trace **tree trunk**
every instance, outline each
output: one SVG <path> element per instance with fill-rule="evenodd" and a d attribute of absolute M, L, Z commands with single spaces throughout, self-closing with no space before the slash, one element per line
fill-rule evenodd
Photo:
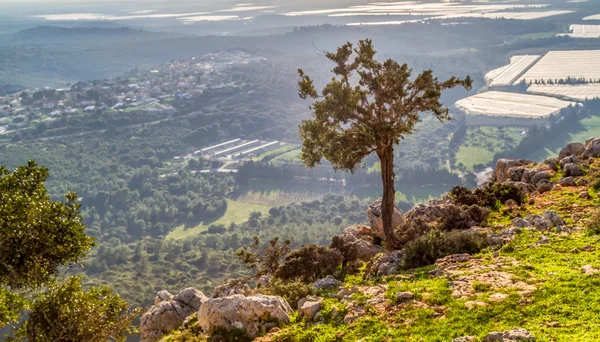
<path fill-rule="evenodd" d="M 395 180 L 393 156 L 393 146 L 391 143 L 389 146 L 377 151 L 378 156 L 380 160 L 381 168 L 383 190 L 382 207 L 382 220 L 385 239 L 386 244 L 391 248 L 400 248 L 400 243 L 394 233 L 393 217 L 395 206 Z"/>

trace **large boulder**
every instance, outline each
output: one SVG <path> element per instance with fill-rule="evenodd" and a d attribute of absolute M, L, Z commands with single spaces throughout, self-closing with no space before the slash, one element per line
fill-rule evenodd
<path fill-rule="evenodd" d="M 373 235 L 385 240 L 385 236 L 383 228 L 382 213 L 382 198 L 378 199 L 369 206 L 367 210 L 367 215 L 370 221 Z M 404 225 L 404 220 L 401 211 L 395 206 L 392 220 L 392 224 L 394 228 Z"/>
<path fill-rule="evenodd" d="M 565 157 L 573 155 L 577 156 L 581 155 L 585 152 L 586 148 L 584 144 L 576 142 L 577 143 L 570 143 L 562 149 L 559 153 L 558 158 L 561 159 L 565 158 Z"/>
<path fill-rule="evenodd" d="M 300 316 L 305 317 L 309 320 L 313 320 L 318 311 L 320 310 L 324 299 L 322 297 L 312 296 L 308 296 L 298 301 L 298 311 Z"/>
<path fill-rule="evenodd" d="M 371 228 L 365 226 L 349 226 L 342 233 L 333 237 L 330 247 L 338 249 L 342 254 L 345 264 L 350 263 L 356 260 L 367 261 L 377 254 L 378 254 L 384 251 L 383 247 L 380 246 L 373 243 L 373 237 Z"/>
<path fill-rule="evenodd" d="M 582 155 L 582 158 L 586 159 L 591 157 L 596 158 L 600 157 L 600 138 L 591 138 L 586 141 L 586 146 L 585 150 Z"/>
<path fill-rule="evenodd" d="M 568 176 L 574 177 L 583 176 L 585 173 L 583 169 L 578 165 L 573 163 L 568 163 L 564 165 L 564 173 L 566 177 L 570 177 Z"/>
<path fill-rule="evenodd" d="M 185 319 L 199 310 L 202 305 L 208 298 L 201 292 L 193 288 L 189 288 L 172 297 L 166 297 L 168 291 L 160 291 L 157 295 L 157 299 L 162 298 L 166 299 L 159 302 L 144 314 L 141 318 L 140 324 L 141 342 L 152 342 L 159 341 L 163 335 L 179 327 L 184 323 Z"/>
<path fill-rule="evenodd" d="M 537 340 L 530 332 L 525 329 L 518 328 L 507 331 L 501 332 L 493 332 L 487 335 L 483 338 L 483 342 L 533 342 Z"/>
<path fill-rule="evenodd" d="M 246 334 L 249 338 L 256 338 L 259 334 L 268 332 L 270 329 L 280 324 L 289 322 L 292 309 L 285 299 L 278 296 L 269 296 L 258 294 L 257 295 L 246 297 L 242 295 L 235 295 L 227 297 L 208 299 L 200 308 L 198 312 L 198 321 L 201 328 L 206 334 L 212 334 L 216 331 L 222 329 L 228 331 L 234 329 L 244 330 Z"/>
<path fill-rule="evenodd" d="M 226 297 L 238 294 L 245 296 L 248 296 L 252 294 L 252 290 L 251 289 L 244 279 L 231 279 L 226 282 L 218 286 L 214 289 L 212 294 L 212 298 L 217 298 Z"/>
<path fill-rule="evenodd" d="M 535 163 L 533 161 L 524 159 L 503 159 L 498 159 L 494 173 L 495 180 L 501 183 L 507 181 L 507 180 L 520 181 L 520 179 L 510 179 L 513 178 L 518 178 L 519 173 L 521 177 L 525 171 L 525 166 Z M 521 170 L 523 171 L 516 171 Z"/>

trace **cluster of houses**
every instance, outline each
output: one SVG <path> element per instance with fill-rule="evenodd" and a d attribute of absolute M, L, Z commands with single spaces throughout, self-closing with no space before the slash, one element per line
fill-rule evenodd
<path fill-rule="evenodd" d="M 132 71 L 130 75 L 110 80 L 80 82 L 69 87 L 61 89 L 47 88 L 32 89 L 5 96 L 0 96 L 0 134 L 19 129 L 34 128 L 40 123 L 51 123 L 64 116 L 115 114 L 124 114 L 137 111 L 161 111 L 167 116 L 176 112 L 174 104 L 177 100 L 192 98 L 203 93 L 206 89 L 230 87 L 236 87 L 235 82 L 228 82 L 221 71 L 233 65 L 262 62 L 264 58 L 240 52 L 221 52 L 187 60 L 172 61 L 147 71 Z"/>

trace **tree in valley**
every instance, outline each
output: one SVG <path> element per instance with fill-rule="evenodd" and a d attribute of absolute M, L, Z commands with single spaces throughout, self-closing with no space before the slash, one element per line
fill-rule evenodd
<path fill-rule="evenodd" d="M 301 123 L 299 129 L 303 144 L 301 159 L 308 167 L 314 167 L 324 158 L 333 164 L 334 169 L 354 172 L 364 158 L 372 153 L 376 153 L 380 161 L 383 187 L 382 218 L 386 242 L 390 247 L 399 247 L 400 243 L 394 234 L 392 219 L 395 201 L 394 146 L 415 130 L 415 126 L 421 121 L 421 113 L 431 113 L 442 122 L 450 119 L 449 110 L 440 103 L 440 98 L 443 91 L 460 85 L 470 91 L 473 81 L 467 76 L 464 80 L 454 77 L 442 82 L 438 81 L 431 70 L 424 71 L 415 78 L 411 78 L 412 70 L 405 64 L 401 65 L 395 61 L 390 59 L 382 63 L 374 59 L 376 52 L 370 39 L 359 41 L 357 48 L 348 43 L 338 48 L 336 52 L 327 53 L 326 57 L 335 63 L 333 79 L 323 88 L 321 94 L 317 91 L 312 79 L 300 69 L 299 94 L 302 99 L 312 98 L 317 100 L 310 106 L 312 118 Z"/>
<path fill-rule="evenodd" d="M 48 170 L 31 161 L 26 166 L 22 166 L 11 172 L 0 165 L 0 327 L 18 321 L 21 315 L 27 318 L 15 335 L 17 340 L 40 341 L 104 341 L 109 339 L 123 341 L 137 311 L 130 311 L 126 302 L 106 288 L 92 288 L 87 291 L 82 290 L 80 277 L 71 277 L 63 283 L 57 280 L 59 269 L 79 262 L 94 244 L 93 238 L 86 235 L 80 212 L 80 206 L 75 193 L 67 193 L 65 202 L 53 201 L 47 193 L 44 183 L 49 176 Z M 22 315 L 25 309 L 28 314 Z"/>

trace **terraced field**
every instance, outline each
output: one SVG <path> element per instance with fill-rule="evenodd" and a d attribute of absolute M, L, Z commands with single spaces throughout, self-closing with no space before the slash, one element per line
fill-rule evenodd
<path fill-rule="evenodd" d="M 510 58 L 510 64 L 491 71 L 485 75 L 485 79 L 489 86 L 510 86 L 527 70 L 542 57 L 539 55 L 518 55 Z"/>

